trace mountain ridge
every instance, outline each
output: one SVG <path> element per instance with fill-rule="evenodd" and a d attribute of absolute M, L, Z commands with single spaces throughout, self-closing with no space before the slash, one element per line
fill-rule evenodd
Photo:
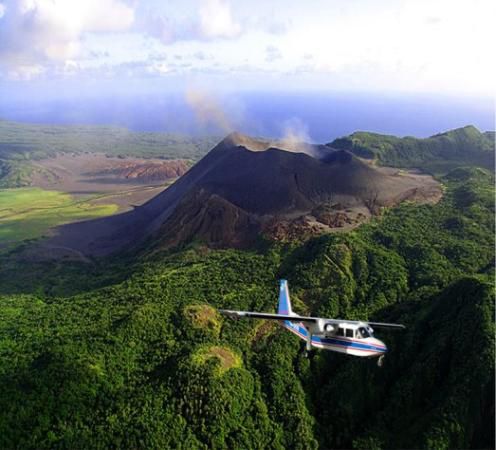
<path fill-rule="evenodd" d="M 377 162 L 382 165 L 398 167 L 416 167 L 430 173 L 439 174 L 444 174 L 457 166 L 465 164 L 472 165 L 477 165 L 494 171 L 494 158 L 495 152 L 494 131 L 480 132 L 474 125 L 468 125 L 463 127 L 436 134 L 427 138 L 399 137 L 369 132 L 355 132 L 348 136 L 336 139 L 326 145 L 331 148 L 348 150 L 357 156 Z"/>

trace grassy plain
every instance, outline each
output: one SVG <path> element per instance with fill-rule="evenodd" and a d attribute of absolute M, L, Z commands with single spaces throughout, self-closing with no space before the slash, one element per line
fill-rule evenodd
<path fill-rule="evenodd" d="M 18 189 L 8 189 L 0 190 L 0 245 L 13 243 L 23 240 L 37 238 L 47 234 L 49 228 L 70 222 L 106 216 L 116 213 L 119 205 L 111 204 L 93 204 L 90 199 L 75 200 L 71 195 L 57 191 L 50 191 L 37 188 L 20 188 Z"/>

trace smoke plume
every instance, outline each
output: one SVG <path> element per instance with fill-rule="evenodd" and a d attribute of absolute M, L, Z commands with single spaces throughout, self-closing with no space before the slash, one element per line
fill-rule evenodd
<path fill-rule="evenodd" d="M 306 151 L 311 139 L 308 132 L 308 126 L 298 118 L 292 118 L 284 122 L 282 129 L 283 129 L 283 136 L 280 141 L 279 145 L 286 150 L 295 151 Z"/>
<path fill-rule="evenodd" d="M 186 90 L 186 100 L 188 104 L 193 110 L 201 126 L 205 127 L 214 126 L 227 133 L 233 131 L 233 126 L 231 122 L 227 117 L 217 100 L 207 92 L 197 89 L 190 88 Z"/>

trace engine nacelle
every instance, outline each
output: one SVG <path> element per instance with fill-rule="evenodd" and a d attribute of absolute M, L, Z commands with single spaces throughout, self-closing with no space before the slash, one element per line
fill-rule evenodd
<path fill-rule="evenodd" d="M 310 332 L 313 334 L 319 335 L 326 334 L 331 334 L 336 330 L 335 325 L 329 322 L 327 322 L 323 319 L 319 319 L 316 323 L 309 326 Z"/>
<path fill-rule="evenodd" d="M 324 326 L 324 331 L 329 334 L 333 333 L 334 332 L 336 328 L 333 324 L 329 323 L 326 323 Z"/>

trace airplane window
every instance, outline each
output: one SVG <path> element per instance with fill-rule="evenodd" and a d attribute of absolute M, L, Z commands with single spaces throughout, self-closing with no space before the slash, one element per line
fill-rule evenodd
<path fill-rule="evenodd" d="M 360 327 L 358 331 L 362 338 L 365 338 L 370 337 L 370 333 L 368 331 L 365 327 Z"/>
<path fill-rule="evenodd" d="M 353 338 L 354 336 L 353 330 L 351 329 L 346 329 L 346 337 L 348 337 Z"/>

